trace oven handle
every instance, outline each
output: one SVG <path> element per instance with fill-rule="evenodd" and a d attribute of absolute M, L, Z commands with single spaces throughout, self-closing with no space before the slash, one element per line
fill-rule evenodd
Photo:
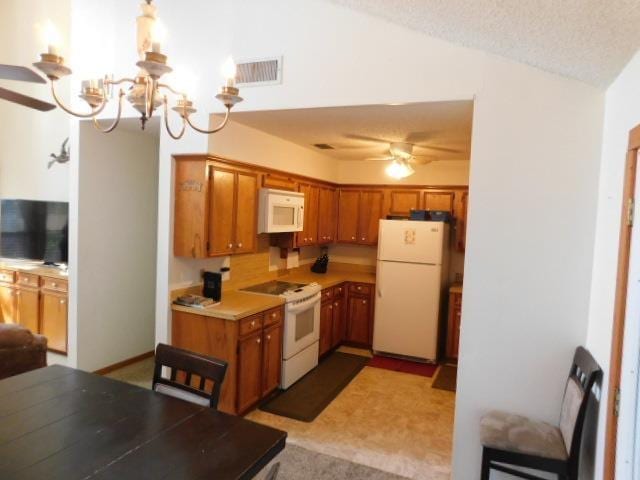
<path fill-rule="evenodd" d="M 313 306 L 321 300 L 321 293 L 319 292 L 309 299 L 303 302 L 299 303 L 295 303 L 287 304 L 287 313 L 299 313 L 303 311 L 308 309 L 309 307 Z"/>

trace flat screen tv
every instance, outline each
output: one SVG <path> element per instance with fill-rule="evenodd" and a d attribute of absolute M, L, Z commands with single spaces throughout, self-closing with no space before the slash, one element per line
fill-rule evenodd
<path fill-rule="evenodd" d="M 48 264 L 68 263 L 68 202 L 56 202 L 9 199 L 2 199 L 0 203 L 0 257 L 15 259 L 41 260 Z"/>

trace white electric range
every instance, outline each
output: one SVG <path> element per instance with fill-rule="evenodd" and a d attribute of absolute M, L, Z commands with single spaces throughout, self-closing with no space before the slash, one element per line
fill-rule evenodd
<path fill-rule="evenodd" d="M 278 296 L 285 300 L 285 308 L 281 389 L 287 389 L 304 375 L 317 366 L 319 353 L 321 287 L 318 283 L 304 284 L 287 282 L 275 280 L 242 289 L 246 292 L 263 295 Z"/>

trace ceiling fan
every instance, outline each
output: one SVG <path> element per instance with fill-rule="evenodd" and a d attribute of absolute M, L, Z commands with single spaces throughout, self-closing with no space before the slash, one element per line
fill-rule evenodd
<path fill-rule="evenodd" d="M 0 79 L 19 81 L 33 83 L 40 83 L 45 84 L 46 82 L 42 77 L 27 67 L 0 64 Z M 49 111 L 55 109 L 55 105 L 37 99 L 11 90 L 0 87 L 0 99 L 2 99 L 40 111 Z"/>

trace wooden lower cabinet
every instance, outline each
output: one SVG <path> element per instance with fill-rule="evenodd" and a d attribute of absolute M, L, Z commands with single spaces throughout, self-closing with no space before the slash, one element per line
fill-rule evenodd
<path fill-rule="evenodd" d="M 68 313 L 67 296 L 65 293 L 44 291 L 40 293 L 40 333 L 48 338 L 48 349 L 61 353 L 67 353 L 67 319 Z"/>
<path fill-rule="evenodd" d="M 319 352 L 319 356 L 322 356 L 332 348 L 333 332 L 333 303 L 329 301 L 321 304 L 320 315 L 320 329 Z"/>
<path fill-rule="evenodd" d="M 323 302 L 321 306 L 319 354 L 321 356 L 343 343 L 347 343 L 364 347 L 370 346 L 372 341 L 373 317 L 373 293 L 374 289 L 372 285 L 363 283 L 347 283 L 323 290 Z"/>
<path fill-rule="evenodd" d="M 347 324 L 346 341 L 357 345 L 370 347 L 372 344 L 373 322 L 373 300 L 371 294 L 365 294 L 355 293 L 350 289 L 347 302 Z"/>
<path fill-rule="evenodd" d="M 27 328 L 32 332 L 36 333 L 40 331 L 39 326 L 39 311 L 40 305 L 39 298 L 40 294 L 38 289 L 30 289 L 20 288 L 15 291 L 16 299 L 16 315 L 17 323 Z M 66 325 L 66 317 L 65 319 L 65 327 Z"/>
<path fill-rule="evenodd" d="M 16 318 L 16 307 L 15 288 L 11 285 L 4 285 L 0 284 L 0 323 L 17 323 Z"/>
<path fill-rule="evenodd" d="M 260 331 L 238 341 L 238 382 L 237 405 L 238 411 L 245 411 L 260 400 L 262 396 L 262 367 L 263 363 L 262 358 L 263 351 L 262 342 L 262 332 Z"/>
<path fill-rule="evenodd" d="M 233 414 L 243 414 L 247 412 L 279 386 L 282 355 L 283 320 L 284 314 L 283 307 L 277 307 L 240 320 L 228 320 L 182 311 L 173 311 L 172 332 L 172 344 L 177 347 L 212 356 L 228 362 L 227 372 L 221 390 L 219 410 Z"/>
<path fill-rule="evenodd" d="M 262 396 L 266 396 L 278 388 L 280 384 L 281 371 L 282 365 L 282 354 L 283 328 L 281 323 L 265 328 L 263 336 L 263 345 Z"/>
<path fill-rule="evenodd" d="M 448 316 L 447 327 L 446 354 L 447 359 L 458 359 L 461 320 L 462 300 L 462 291 L 461 287 L 451 287 L 449 294 Z"/>

